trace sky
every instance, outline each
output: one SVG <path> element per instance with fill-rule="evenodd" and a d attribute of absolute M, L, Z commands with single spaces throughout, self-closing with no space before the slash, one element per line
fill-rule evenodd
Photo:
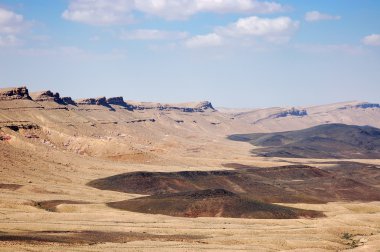
<path fill-rule="evenodd" d="M 250 108 L 280 106 L 305 106 L 354 100 L 380 102 L 380 0 L 324 0 L 312 1 L 290 0 L 63 0 L 0 0 L 0 87 L 5 87 L 26 85 L 31 91 L 50 90 L 74 98 L 123 96 L 125 100 L 168 102 L 180 102 L 208 100 L 218 107 Z"/>

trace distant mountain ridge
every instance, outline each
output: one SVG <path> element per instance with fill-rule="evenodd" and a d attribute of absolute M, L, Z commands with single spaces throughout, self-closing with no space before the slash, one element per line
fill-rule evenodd
<path fill-rule="evenodd" d="M 148 109 L 165 110 L 178 110 L 184 112 L 203 112 L 207 110 L 216 111 L 210 101 L 193 102 L 176 104 L 167 104 L 144 102 L 124 101 L 123 97 L 120 96 L 107 98 L 103 96 L 95 98 L 87 98 L 79 99 L 74 101 L 71 97 L 61 97 L 59 93 L 48 90 L 30 93 L 27 87 L 22 87 L 0 88 L 0 100 L 9 100 L 26 99 L 38 102 L 53 102 L 63 106 L 92 105 L 96 105 L 108 108 L 112 111 L 114 111 L 113 105 L 123 107 L 129 110 L 144 110 Z"/>
<path fill-rule="evenodd" d="M 325 124 L 302 130 L 270 133 L 259 133 L 236 135 L 228 136 L 231 140 L 248 142 L 257 147 L 252 152 L 260 156 L 273 157 L 308 158 L 380 158 L 380 129 L 368 126 L 359 126 L 339 124 Z"/>

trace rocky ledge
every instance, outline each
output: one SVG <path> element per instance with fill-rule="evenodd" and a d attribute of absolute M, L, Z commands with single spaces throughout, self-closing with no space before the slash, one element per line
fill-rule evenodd
<path fill-rule="evenodd" d="M 113 109 L 107 101 L 106 97 L 99 97 L 95 98 L 87 98 L 76 100 L 76 104 L 81 105 L 97 105 L 106 107 L 113 111 L 115 110 Z"/>
<path fill-rule="evenodd" d="M 176 110 L 184 112 L 200 112 L 211 111 L 215 111 L 215 110 L 211 103 L 207 101 L 201 101 L 203 102 L 192 103 L 172 104 L 150 103 L 145 103 L 131 102 L 131 104 L 135 110 L 143 110 L 154 109 L 164 111 Z"/>
<path fill-rule="evenodd" d="M 0 90 L 0 100 L 8 100 L 25 99 L 29 99 L 30 101 L 31 97 L 29 95 L 28 89 L 24 86 L 25 87 L 2 88 Z"/>
<path fill-rule="evenodd" d="M 87 98 L 76 100 L 76 103 L 79 105 L 101 105 L 105 106 L 106 105 L 108 106 L 109 104 L 107 102 L 106 97 L 100 97 L 96 98 Z"/>
<path fill-rule="evenodd" d="M 61 98 L 59 93 L 53 93 L 53 92 L 49 90 L 45 90 L 47 91 L 35 92 L 30 94 L 33 100 L 38 102 L 51 101 L 55 102 L 62 105 L 66 105 L 66 104 Z"/>
<path fill-rule="evenodd" d="M 61 99 L 68 105 L 78 106 L 77 105 L 77 104 L 74 100 L 73 101 L 71 97 L 62 97 Z"/>
<path fill-rule="evenodd" d="M 134 108 L 134 106 L 125 102 L 123 98 L 123 97 L 119 96 L 121 97 L 111 97 L 106 100 L 107 103 L 111 105 L 115 105 L 120 106 L 132 111 Z"/>
<path fill-rule="evenodd" d="M 48 101 L 57 103 L 61 105 L 71 105 L 76 106 L 93 105 L 97 105 L 106 107 L 112 111 L 116 110 L 111 106 L 117 106 L 131 111 L 136 110 L 147 110 L 170 111 L 176 111 L 192 113 L 193 112 L 204 112 L 209 111 L 211 112 L 216 111 L 211 102 L 207 101 L 189 103 L 169 104 L 157 103 L 125 101 L 122 96 L 108 98 L 104 97 L 79 99 L 75 101 L 70 97 L 60 97 L 59 93 L 48 90 L 44 91 L 29 93 L 27 87 L 17 87 L 13 88 L 4 88 L 0 89 L 0 100 L 28 99 L 37 102 L 46 102 Z"/>
<path fill-rule="evenodd" d="M 300 110 L 300 109 L 293 108 L 285 111 L 283 111 L 274 115 L 274 118 L 278 118 L 290 116 L 299 116 L 297 117 L 307 116 L 308 114 L 306 110 L 304 109 Z"/>
<path fill-rule="evenodd" d="M 372 108 L 380 108 L 380 104 L 374 103 L 361 103 L 359 104 L 354 107 L 359 108 L 365 109 Z"/>

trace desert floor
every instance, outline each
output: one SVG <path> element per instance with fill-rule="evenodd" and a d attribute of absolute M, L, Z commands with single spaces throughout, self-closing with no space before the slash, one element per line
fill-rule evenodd
<path fill-rule="evenodd" d="M 52 150 L 45 152 L 39 152 L 26 148 L 15 148 L 17 143 L 0 145 L 2 153 L 0 200 L 0 226 L 2 234 L 13 235 L 13 240 L 0 241 L 0 251 L 138 251 L 241 251 L 337 251 L 341 250 L 366 251 L 380 251 L 380 202 L 337 202 L 325 204 L 286 204 L 296 207 L 323 211 L 327 217 L 316 219 L 274 220 L 219 218 L 184 218 L 136 213 L 109 208 L 104 203 L 141 196 L 100 190 L 86 186 L 86 183 L 94 179 L 132 171 L 166 171 L 227 169 L 221 165 L 228 163 L 240 163 L 267 167 L 285 164 L 296 161 L 304 164 L 311 163 L 316 160 L 289 160 L 253 157 L 249 154 L 250 144 L 232 142 L 221 138 L 214 143 L 210 142 L 210 152 L 194 157 L 191 153 L 180 156 L 180 165 L 176 165 L 169 161 L 171 154 L 160 160 L 152 160 L 140 154 L 136 162 L 119 161 L 99 159 Z M 54 211 L 47 211 L 36 203 L 49 200 L 74 200 L 78 204 L 59 204 Z M 365 160 L 366 163 L 380 164 L 378 160 Z M 173 152 L 172 160 L 177 160 Z"/>

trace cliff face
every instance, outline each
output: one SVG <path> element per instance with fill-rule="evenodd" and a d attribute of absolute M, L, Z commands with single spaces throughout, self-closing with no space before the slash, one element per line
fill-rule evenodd
<path fill-rule="evenodd" d="M 295 108 L 292 108 L 292 109 L 284 111 L 274 115 L 274 118 L 277 118 L 291 116 L 298 116 L 300 117 L 308 115 L 307 111 L 304 109 L 300 110 Z"/>
<path fill-rule="evenodd" d="M 31 96 L 33 100 L 38 102 L 51 101 L 55 102 L 62 105 L 66 105 L 66 104 L 61 98 L 59 93 L 53 93 L 52 91 L 48 90 L 44 91 L 31 93 Z"/>
<path fill-rule="evenodd" d="M 106 97 L 98 97 L 96 98 L 88 98 L 80 99 L 75 101 L 77 105 L 95 105 L 102 106 L 106 107 L 112 111 L 116 110 L 107 102 L 107 101 Z"/>
<path fill-rule="evenodd" d="M 189 113 L 196 112 L 215 111 L 215 110 L 211 103 L 207 101 L 201 101 L 203 102 L 192 103 L 172 104 L 150 103 L 142 103 L 132 102 L 133 108 L 136 110 L 145 110 L 154 109 L 164 111 L 177 110 L 183 112 L 191 112 Z"/>
<path fill-rule="evenodd" d="M 28 99 L 37 102 L 46 102 L 48 101 L 57 103 L 61 105 L 71 105 L 75 106 L 88 105 L 97 105 L 106 107 L 113 111 L 116 109 L 111 106 L 115 105 L 130 111 L 137 110 L 148 110 L 171 111 L 177 111 L 190 113 L 197 112 L 216 111 L 210 102 L 206 101 L 191 103 L 169 104 L 142 102 L 125 102 L 122 96 L 106 98 L 107 97 L 88 98 L 80 99 L 75 101 L 70 97 L 60 97 L 59 93 L 48 90 L 44 91 L 30 93 L 26 87 L 16 87 L 14 88 L 6 88 L 0 89 L 0 100 Z"/>
<path fill-rule="evenodd" d="M 77 104 L 74 100 L 73 101 L 71 97 L 62 97 L 62 100 L 68 105 L 78 106 L 77 105 Z"/>
<path fill-rule="evenodd" d="M 30 101 L 31 97 L 29 96 L 29 92 L 28 90 L 25 86 L 23 87 L 5 88 L 0 89 L 0 100 L 7 100 L 24 99 L 29 99 Z"/>
<path fill-rule="evenodd" d="M 200 102 L 196 105 L 194 109 L 197 110 L 201 111 L 199 112 L 207 110 L 211 110 L 215 111 L 215 109 L 211 103 L 212 102 L 207 101 L 203 101 L 201 102 Z"/>
<path fill-rule="evenodd" d="M 123 97 L 119 96 L 121 97 L 111 97 L 106 100 L 108 104 L 113 105 L 115 105 L 120 106 L 132 111 L 134 109 L 133 105 L 129 104 L 124 101 Z"/>
<path fill-rule="evenodd" d="M 108 104 L 105 97 L 100 97 L 96 98 L 87 98 L 76 100 L 76 103 L 79 105 L 108 105 Z"/>
<path fill-rule="evenodd" d="M 351 109 L 378 109 L 380 108 L 380 104 L 376 103 L 373 103 L 363 102 L 361 103 L 360 103 L 352 105 L 348 105 L 338 108 L 342 110 Z"/>
<path fill-rule="evenodd" d="M 356 105 L 356 108 L 368 109 L 369 108 L 380 108 L 380 104 L 374 103 L 363 103 Z"/>

